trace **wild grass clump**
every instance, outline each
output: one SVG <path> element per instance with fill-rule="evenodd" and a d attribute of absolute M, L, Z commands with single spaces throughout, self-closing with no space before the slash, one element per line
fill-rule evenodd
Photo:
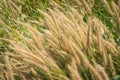
<path fill-rule="evenodd" d="M 10 25 L 6 25 L 6 24 L 3 19 L 0 22 L 2 26 L 6 27 L 6 30 L 10 37 L 9 38 L 5 37 L 0 39 L 1 42 L 4 41 L 8 43 L 7 50 L 6 48 L 4 52 L 1 52 L 0 59 L 0 79 L 5 80 L 29 80 L 27 79 L 34 80 L 110 80 L 111 77 L 118 74 L 119 70 L 119 55 L 120 57 L 118 46 L 113 38 L 113 34 L 111 33 L 103 22 L 93 15 L 92 14 L 92 6 L 94 6 L 94 0 L 90 0 L 91 4 L 92 5 L 88 5 L 87 1 L 81 0 L 80 1 L 78 5 L 82 8 L 79 12 L 79 10 L 69 6 L 65 4 L 62 6 L 64 6 L 70 10 L 65 11 L 63 7 L 58 4 L 59 3 L 54 2 L 49 5 L 54 6 L 53 4 L 56 4 L 54 9 L 48 8 L 46 12 L 40 9 L 36 9 L 38 13 L 43 15 L 41 16 L 45 17 L 40 21 L 34 20 L 29 20 L 25 21 L 19 14 L 14 15 L 12 19 L 14 19 L 13 21 L 15 26 L 19 26 L 21 28 L 19 29 L 15 29 L 13 33 L 11 33 Z M 19 9 L 13 4 L 12 0 L 9 0 L 10 4 L 16 9 Z M 110 9 L 108 5 L 105 0 L 103 0 L 106 5 L 106 7 Z M 115 9 L 114 12 L 115 10 L 116 19 L 119 19 L 116 17 L 119 17 Z M 13 34 L 14 32 L 17 38 L 13 38 Z M 86 20 L 85 19 L 85 15 L 89 15 Z M 19 13 L 17 10 L 18 13 L 23 14 L 21 9 Z M 40 26 L 40 30 L 37 29 L 38 25 Z M 2 1 L 5 5 L 7 1 L 5 0 L 6 2 Z M 21 31 L 25 29 L 25 33 Z M 79 0 L 75 0 L 76 3 Z M 15 14 L 16 12 L 13 8 L 13 12 L 15 11 Z M 109 9 L 108 12 L 112 12 Z M 115 6 L 114 2 L 112 4 Z M 118 8 L 114 7 L 114 9 Z M 80 4 L 83 3 L 83 5 Z M 28 16 L 27 14 L 26 17 Z"/>

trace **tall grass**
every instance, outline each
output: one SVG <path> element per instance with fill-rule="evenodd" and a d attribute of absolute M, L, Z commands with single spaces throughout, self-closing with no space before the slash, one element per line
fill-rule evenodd
<path fill-rule="evenodd" d="M 11 6 L 10 10 L 9 10 L 11 14 L 16 14 L 9 19 L 12 20 L 13 18 L 13 26 L 17 26 L 21 28 L 20 29 L 11 30 L 14 31 L 15 32 L 10 32 L 12 23 L 7 24 L 4 20 L 0 20 L 1 25 L 5 27 L 7 32 L 9 36 L 9 38 L 5 37 L 1 37 L 0 39 L 1 43 L 3 41 L 7 43 L 8 43 L 7 48 L 4 52 L 1 52 L 0 59 L 0 79 L 5 80 L 60 80 L 110 80 L 111 77 L 118 74 L 119 70 L 119 55 L 120 57 L 118 46 L 112 36 L 113 36 L 111 32 L 107 29 L 106 25 L 103 22 L 93 15 L 92 11 L 92 7 L 94 4 L 94 0 L 90 0 L 91 4 L 92 5 L 88 5 L 87 1 L 81 0 L 80 1 L 76 0 L 73 2 L 79 2 L 78 6 L 81 6 L 81 10 L 79 11 L 75 8 L 63 3 L 63 6 L 59 5 L 56 1 L 49 5 L 56 7 L 54 8 L 48 8 L 46 12 L 40 9 L 35 9 L 37 10 L 37 14 L 41 14 L 43 16 L 41 21 L 37 20 L 31 20 L 29 17 L 27 21 L 23 20 L 27 18 L 20 17 L 21 13 L 23 15 L 22 11 L 23 10 L 18 8 L 14 1 L 10 0 L 4 0 L 6 1 L 2 1 L 6 6 L 9 5 Z M 116 17 L 116 19 L 120 19 L 119 18 L 117 11 L 116 11 L 118 7 L 117 6 L 113 1 L 112 4 L 114 7 L 114 14 Z M 110 8 L 106 1 L 107 0 L 103 0 L 107 8 L 111 9 Z M 84 18 L 85 14 L 89 15 L 86 21 Z M 64 6 L 69 10 L 65 11 L 63 7 Z M 38 24 L 40 26 L 41 26 L 39 31 L 38 26 Z M 25 17 L 29 16 L 26 13 Z M 83 3 L 82 7 L 81 3 Z M 52 4 L 56 4 L 55 6 Z M 110 12 L 110 10 L 107 11 Z M 21 31 L 24 30 L 23 32 Z M 14 36 L 12 35 L 15 34 Z M 14 37 L 16 36 L 17 38 Z"/>

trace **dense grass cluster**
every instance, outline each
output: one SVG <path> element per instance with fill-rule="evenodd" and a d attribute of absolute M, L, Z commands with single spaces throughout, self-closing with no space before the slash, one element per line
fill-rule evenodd
<path fill-rule="evenodd" d="M 120 76 L 119 77 L 120 69 L 120 35 L 120 1 L 116 0 L 76 0 L 54 0 L 56 1 L 50 0 L 10 0 L 2 0 L 0 3 L 0 80 L 119 80 Z"/>

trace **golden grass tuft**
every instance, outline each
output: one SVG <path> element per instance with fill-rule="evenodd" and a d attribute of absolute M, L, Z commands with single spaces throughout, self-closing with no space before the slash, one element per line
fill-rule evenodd
<path fill-rule="evenodd" d="M 36 80 L 110 80 L 108 76 L 117 74 L 116 73 L 115 64 L 113 64 L 114 59 L 112 58 L 118 56 L 119 56 L 119 52 L 117 48 L 117 45 L 111 36 L 112 35 L 106 27 L 98 18 L 90 16 L 86 22 L 85 22 L 83 18 L 84 16 L 81 12 L 79 13 L 76 9 L 69 7 L 69 11 L 66 12 L 59 9 L 57 7 L 61 8 L 60 7 L 57 3 L 56 5 L 58 6 L 54 9 L 48 9 L 48 12 L 42 11 L 38 9 L 38 10 L 44 17 L 43 21 L 41 22 L 38 21 L 37 24 L 39 24 L 43 23 L 42 25 L 45 29 L 42 30 L 42 32 L 37 30 L 34 26 L 34 25 L 29 22 L 24 22 L 16 20 L 15 23 L 20 26 L 24 28 L 28 31 L 29 37 L 24 35 L 25 34 L 21 34 L 19 30 L 14 31 L 18 34 L 20 40 L 10 39 L 0 38 L 1 41 L 5 41 L 10 43 L 8 51 L 6 51 L 4 55 L 0 55 L 0 58 L 4 58 L 2 59 L 5 60 L 6 64 L 2 62 L 0 62 L 0 71 L 2 71 L 0 75 L 0 78 L 4 80 L 15 80 L 20 78 L 22 80 L 29 80 L 27 79 Z M 79 0 L 75 0 L 76 2 L 83 3 L 84 7 L 87 11 L 88 13 L 84 12 L 84 9 L 83 12 L 85 14 L 92 14 L 91 8 L 89 6 L 86 1 L 82 0 L 78 1 Z M 16 10 L 20 13 L 18 8 L 13 4 L 12 0 L 9 0 L 10 3 L 5 3 L 7 2 L 6 0 L 2 2 L 5 4 L 10 4 L 15 8 L 12 10 L 12 14 Z M 108 9 L 108 11 L 111 15 L 113 14 L 106 0 L 103 0 L 103 1 Z M 116 11 L 116 4 L 112 3 L 114 7 L 115 11 L 115 14 L 118 15 Z M 90 0 L 90 1 L 93 7 L 94 4 L 94 0 Z M 110 38 L 106 39 L 105 40 L 104 36 L 108 36 Z M 0 21 L 4 26 L 4 21 L 3 23 L 1 19 Z M 6 69 L 3 68 L 6 67 Z M 107 72 L 105 71 L 108 70 Z"/>

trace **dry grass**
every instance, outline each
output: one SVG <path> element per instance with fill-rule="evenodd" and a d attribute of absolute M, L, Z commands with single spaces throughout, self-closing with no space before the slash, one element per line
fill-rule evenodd
<path fill-rule="evenodd" d="M 14 22 L 16 23 L 16 24 L 25 28 L 30 36 L 28 37 L 23 34 L 22 34 L 17 30 L 15 31 L 19 37 L 19 40 L 0 38 L 0 40 L 5 41 L 10 43 L 9 48 L 11 49 L 7 51 L 6 51 L 4 55 L 0 55 L 1 62 L 0 65 L 0 78 L 4 80 L 18 80 L 16 79 L 25 80 L 29 80 L 27 79 L 36 80 L 110 80 L 108 76 L 115 75 L 116 73 L 115 64 L 113 64 L 114 60 L 113 57 L 119 56 L 119 52 L 117 48 L 117 44 L 116 44 L 111 36 L 112 35 L 106 27 L 98 18 L 89 16 L 87 23 L 83 19 L 83 14 L 78 12 L 76 9 L 69 7 L 70 10 L 66 12 L 62 11 L 61 10 L 57 8 L 53 9 L 48 9 L 48 12 L 38 10 L 44 17 L 43 21 L 41 23 L 37 22 L 37 24 L 39 24 L 43 23 L 42 25 L 45 29 L 42 30 L 42 32 L 38 31 L 30 22 L 26 23 L 18 20 Z M 91 14 L 91 9 L 85 0 L 81 0 L 82 3 L 84 3 L 84 7 L 88 12 L 88 14 Z M 19 9 L 9 0 L 12 6 L 19 11 Z M 107 7 L 109 12 L 111 12 L 105 0 L 103 0 Z M 92 5 L 93 5 L 94 1 L 95 0 L 90 0 Z M 105 40 L 104 36 L 108 36 L 110 38 L 106 39 Z M 115 12 L 116 16 L 118 15 L 115 9 Z M 8 4 L 5 1 L 4 4 Z M 84 15 L 86 12 L 83 11 Z M 115 6 L 114 4 L 113 2 L 113 6 Z M 1 21 L 3 24 L 5 23 Z M 107 72 L 105 71 L 108 70 Z"/>

